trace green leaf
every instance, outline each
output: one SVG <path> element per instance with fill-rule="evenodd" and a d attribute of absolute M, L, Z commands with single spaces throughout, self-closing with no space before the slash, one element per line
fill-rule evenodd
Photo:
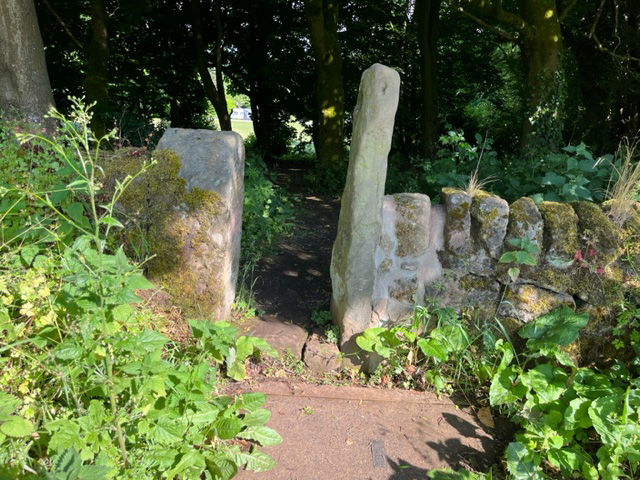
<path fill-rule="evenodd" d="M 499 260 L 499 263 L 512 263 L 516 262 L 516 259 L 515 252 L 511 251 L 509 251 L 502 254 Z"/>
<path fill-rule="evenodd" d="M 104 480 L 113 477 L 117 470 L 112 467 L 100 465 L 83 465 L 78 471 L 78 475 L 77 480 Z"/>
<path fill-rule="evenodd" d="M 508 269 L 507 273 L 512 282 L 516 282 L 520 274 L 520 269 L 516 267 L 513 267 Z"/>
<path fill-rule="evenodd" d="M 231 417 L 229 418 L 222 418 L 215 422 L 214 426 L 215 426 L 217 436 L 222 439 L 230 439 L 235 437 L 242 430 L 243 426 L 241 420 L 235 417 Z"/>
<path fill-rule="evenodd" d="M 126 287 L 130 290 L 142 290 L 151 289 L 155 288 L 155 285 L 146 279 L 143 275 L 139 274 L 131 274 L 126 279 Z"/>
<path fill-rule="evenodd" d="M 230 459 L 221 456 L 217 456 L 214 458 L 205 460 L 210 473 L 213 477 L 213 480 L 231 480 L 237 473 L 238 469 L 236 464 Z"/>
<path fill-rule="evenodd" d="M 164 445 L 169 445 L 184 442 L 183 436 L 186 429 L 185 427 L 170 419 L 165 417 L 160 417 L 156 424 L 151 427 L 148 436 L 155 441 Z"/>
<path fill-rule="evenodd" d="M 74 221 L 78 225 L 83 225 L 86 220 L 83 214 L 84 212 L 84 208 L 82 204 L 78 202 L 74 202 L 67 206 L 66 210 L 65 210 L 69 218 Z"/>
<path fill-rule="evenodd" d="M 0 421 L 4 420 L 8 417 L 17 409 L 21 402 L 17 397 L 5 393 L 0 390 Z"/>
<path fill-rule="evenodd" d="M 566 478 L 570 477 L 571 473 L 575 471 L 579 471 L 581 462 L 580 461 L 580 457 L 576 451 L 571 448 L 565 448 L 563 449 L 550 449 L 548 453 L 548 458 L 551 464 L 561 469 L 563 474 Z"/>
<path fill-rule="evenodd" d="M 45 425 L 46 430 L 57 430 L 51 437 L 49 441 L 48 448 L 49 452 L 73 448 L 80 450 L 84 447 L 84 442 L 80 435 L 80 426 L 76 423 L 70 420 L 62 419 L 64 420 L 53 421 Z"/>
<path fill-rule="evenodd" d="M 562 346 L 567 346 L 576 340 L 579 334 L 579 330 L 585 326 L 589 321 L 589 317 L 587 313 L 579 314 L 567 307 L 553 311 L 536 319 L 519 330 L 518 334 L 523 338 L 528 339 L 527 346 L 533 348 L 545 343 L 550 343 Z"/>
<path fill-rule="evenodd" d="M 20 254 L 22 258 L 27 266 L 31 265 L 32 262 L 35 257 L 40 251 L 39 245 L 27 245 L 20 250 Z"/>
<path fill-rule="evenodd" d="M 239 437 L 252 440 L 259 442 L 263 446 L 274 446 L 280 444 L 283 440 L 281 436 L 277 432 L 270 428 L 265 426 L 261 426 L 259 427 L 253 427 L 239 433 L 236 435 Z"/>
<path fill-rule="evenodd" d="M 427 474 L 427 477 L 432 480 L 480 480 L 487 479 L 487 475 L 476 473 L 463 469 L 456 471 L 449 468 L 443 468 L 441 469 L 430 470 Z"/>
<path fill-rule="evenodd" d="M 490 402 L 492 406 L 515 403 L 526 394 L 527 390 L 526 386 L 520 382 L 516 382 L 517 374 L 513 367 L 508 366 L 496 374 L 493 378 L 490 387 Z"/>
<path fill-rule="evenodd" d="M 566 178 L 557 174 L 553 172 L 549 171 L 545 175 L 542 180 L 541 185 L 547 185 L 559 187 L 563 186 L 566 182 Z"/>
<path fill-rule="evenodd" d="M 119 221 L 115 218 L 109 215 L 105 215 L 100 218 L 100 222 L 103 224 L 116 227 L 119 228 L 124 228 L 124 225 Z"/>
<path fill-rule="evenodd" d="M 5 435 L 9 437 L 23 437 L 31 435 L 35 430 L 33 423 L 21 417 L 15 416 L 9 416 L 0 425 L 0 431 Z"/>
<path fill-rule="evenodd" d="M 536 480 L 544 478 L 541 474 L 538 467 L 533 463 L 526 446 L 519 442 L 513 442 L 508 445 L 506 454 L 507 458 L 507 467 L 514 480 Z"/>
<path fill-rule="evenodd" d="M 58 346 L 54 351 L 54 356 L 61 360 L 74 360 L 79 358 L 83 355 L 84 351 L 81 347 L 72 342 L 74 340 L 67 340 Z"/>
<path fill-rule="evenodd" d="M 591 420 L 588 413 L 588 409 L 591 404 L 590 400 L 582 398 L 574 398 L 569 404 L 565 410 L 564 417 L 564 428 L 569 431 L 573 431 L 579 428 L 588 428 L 592 426 Z"/>
<path fill-rule="evenodd" d="M 172 479 L 176 476 L 194 467 L 198 468 L 201 472 L 205 467 L 205 457 L 194 448 L 190 448 L 181 458 L 177 465 L 166 474 L 168 479 Z M 193 475 L 188 478 L 196 478 L 200 475 L 193 476 Z"/>
<path fill-rule="evenodd" d="M 136 341 L 140 348 L 146 352 L 152 352 L 157 349 L 160 348 L 170 341 L 168 338 L 158 332 L 154 330 L 145 329 L 144 331 L 136 336 Z"/>
<path fill-rule="evenodd" d="M 127 322 L 135 312 L 135 308 L 128 304 L 123 304 L 115 307 L 111 310 L 112 316 L 114 320 L 118 322 L 123 323 Z"/>
<path fill-rule="evenodd" d="M 269 419 L 271 415 L 271 411 L 264 409 L 259 409 L 246 413 L 243 419 L 243 423 L 248 426 L 256 426 L 265 424 Z"/>
<path fill-rule="evenodd" d="M 366 330 L 356 338 L 356 342 L 359 347 L 368 352 L 373 352 L 374 346 L 380 342 L 379 335 L 386 330 L 382 327 L 374 327 Z"/>
<path fill-rule="evenodd" d="M 536 266 L 537 262 L 533 256 L 529 253 L 525 251 L 518 251 L 514 252 L 516 260 L 517 263 L 525 265 Z"/>
<path fill-rule="evenodd" d="M 425 356 L 430 358 L 434 358 L 439 361 L 442 362 L 446 361 L 449 353 L 447 348 L 439 339 L 435 338 L 420 338 L 417 342 L 417 344 Z"/>
<path fill-rule="evenodd" d="M 240 395 L 240 403 L 238 407 L 239 409 L 243 409 L 251 411 L 258 409 L 263 406 L 266 400 L 266 395 L 262 393 L 248 393 Z"/>
<path fill-rule="evenodd" d="M 610 395 L 596 399 L 592 402 L 588 409 L 588 413 L 594 428 L 600 436 L 604 444 L 615 445 L 620 441 L 622 430 L 619 428 L 617 418 L 622 410 L 622 400 L 621 396 L 615 395 Z"/>
<path fill-rule="evenodd" d="M 256 450 L 250 453 L 241 451 L 239 449 L 232 451 L 231 455 L 237 465 L 245 465 L 246 469 L 256 472 L 260 472 L 269 470 L 275 467 L 275 461 L 269 456 Z"/>
<path fill-rule="evenodd" d="M 65 184 L 58 183 L 54 186 L 50 196 L 50 200 L 53 205 L 56 206 L 66 199 L 69 193 Z"/>

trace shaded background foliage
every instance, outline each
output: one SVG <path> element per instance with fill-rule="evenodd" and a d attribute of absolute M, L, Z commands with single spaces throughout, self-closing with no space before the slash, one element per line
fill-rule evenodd
<path fill-rule="evenodd" d="M 107 12 L 108 48 L 107 69 L 108 103 L 98 110 L 108 128 L 116 124 L 131 144 L 143 144 L 155 126 L 211 127 L 215 116 L 205 94 L 196 63 L 192 3 L 198 3 L 202 10 L 206 55 L 212 74 L 219 54 L 228 94 L 245 94 L 250 100 L 257 145 L 269 164 L 285 155 L 296 133 L 288 125 L 291 116 L 305 124 L 317 145 L 319 127 L 315 85 L 317 72 L 304 0 L 200 0 L 171 2 L 162 0 L 110 0 L 60 1 L 35 0 L 56 104 L 64 110 L 68 95 L 82 95 L 88 68 L 96 4 Z M 439 137 L 453 127 L 462 129 L 471 140 L 476 132 L 492 137 L 494 149 L 504 155 L 523 155 L 518 147 L 522 140 L 521 124 L 528 114 L 526 84 L 520 45 L 507 40 L 517 32 L 495 21 L 476 1 L 376 0 L 342 0 L 339 4 L 337 35 L 341 51 L 345 117 L 345 141 L 349 139 L 351 117 L 361 72 L 375 61 L 386 64 L 401 72 L 402 86 L 393 149 L 399 170 L 416 169 L 412 157 L 436 159 L 439 146 L 426 132 L 429 123 Z M 585 142 L 597 154 L 614 150 L 621 137 L 638 133 L 640 93 L 640 17 L 631 0 L 604 0 L 600 2 L 559 1 L 550 3 L 559 15 L 567 11 L 562 23 L 561 69 L 550 88 L 559 99 L 552 116 L 558 123 L 541 133 L 543 148 L 529 144 L 530 162 L 569 143 Z M 515 15 L 523 15 L 530 2 L 505 1 L 501 8 Z M 426 88 L 435 91 L 434 117 L 425 121 Z M 435 59 L 434 75 L 426 79 L 420 63 L 426 54 Z M 420 24 L 420 8 L 435 8 L 436 14 L 427 26 Z M 216 47 L 216 13 L 221 21 L 222 39 L 219 53 Z M 430 45 L 423 42 L 425 35 L 430 35 Z"/>

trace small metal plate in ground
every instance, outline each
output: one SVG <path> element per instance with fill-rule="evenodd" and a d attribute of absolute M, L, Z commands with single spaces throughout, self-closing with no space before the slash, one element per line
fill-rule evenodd
<path fill-rule="evenodd" d="M 380 440 L 373 439 L 371 442 L 371 446 L 372 458 L 374 467 L 379 468 L 385 468 L 388 466 L 386 456 L 384 450 L 384 441 Z"/>

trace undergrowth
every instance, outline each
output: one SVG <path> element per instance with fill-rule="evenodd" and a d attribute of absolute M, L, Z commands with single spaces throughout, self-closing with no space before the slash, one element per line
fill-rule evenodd
<path fill-rule="evenodd" d="M 496 339 L 499 328 L 478 329 L 466 319 L 447 309 L 417 307 L 410 327 L 369 328 L 356 339 L 358 346 L 367 352 L 375 352 L 383 360 L 371 377 L 381 384 L 383 379 L 405 387 L 433 389 L 437 392 L 460 393 L 477 408 L 488 404 L 496 415 L 505 415 L 520 428 L 506 450 L 504 464 L 486 474 L 464 470 L 457 472 L 447 469 L 430 471 L 429 478 L 444 480 L 505 478 L 517 480 L 526 479 L 565 478 L 606 479 L 637 478 L 640 459 L 640 345 L 633 340 L 627 345 L 635 355 L 626 363 L 614 358 L 612 367 L 604 369 L 576 365 L 566 348 L 578 339 L 579 332 L 588 322 L 588 316 L 566 308 L 553 311 L 522 327 L 517 335 L 527 342 L 524 351 L 516 352 L 505 331 Z M 621 314 L 620 329 L 629 326 L 631 339 L 638 329 L 624 313 L 631 311 L 629 307 Z"/>
<path fill-rule="evenodd" d="M 51 116 L 60 124 L 60 136 L 43 136 L 43 132 L 17 131 L 17 142 L 12 129 L 4 129 L 0 147 L 0 477 L 68 479 L 195 479 L 230 479 L 240 467 L 260 471 L 273 467 L 275 461 L 258 449 L 259 445 L 275 445 L 283 439 L 274 431 L 264 426 L 270 414 L 263 407 L 265 396 L 258 393 L 232 397 L 219 395 L 222 376 L 240 379 L 245 375 L 245 359 L 255 355 L 276 353 L 261 339 L 237 336 L 235 328 L 227 324 L 191 321 L 192 342 L 177 344 L 153 327 L 157 320 L 136 293 L 153 287 L 114 239 L 114 233 L 124 228 L 113 212 L 119 197 L 136 176 L 128 176 L 118 183 L 112 196 L 103 201 L 101 172 L 97 166 L 98 144 L 108 139 L 94 139 L 89 132 L 90 114 L 80 101 L 75 100 L 71 120 L 54 111 Z M 148 163 L 140 173 L 154 165 Z"/>

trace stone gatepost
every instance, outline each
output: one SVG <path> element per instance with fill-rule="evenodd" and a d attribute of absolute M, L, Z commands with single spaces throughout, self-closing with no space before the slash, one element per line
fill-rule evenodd
<path fill-rule="evenodd" d="M 238 133 L 217 131 L 168 128 L 157 145 L 158 151 L 165 149 L 175 152 L 179 158 L 180 166 L 178 176 L 186 182 L 186 204 L 171 205 L 175 219 L 171 228 L 164 233 L 173 235 L 177 256 L 174 267 L 159 275 L 164 285 L 188 310 L 213 319 L 227 319 L 235 294 L 238 275 L 244 194 L 244 144 Z"/>
<path fill-rule="evenodd" d="M 374 64 L 362 74 L 357 104 L 354 112 L 353 131 L 347 177 L 341 205 L 337 237 L 332 250 L 331 271 L 332 290 L 331 309 L 334 321 L 340 328 L 341 334 L 340 343 L 343 351 L 349 352 L 354 350 L 356 336 L 372 325 L 372 302 L 375 274 L 375 252 L 380 240 L 382 227 L 382 208 L 387 168 L 387 159 L 391 144 L 395 116 L 399 99 L 400 76 L 396 71 L 380 64 Z"/>

